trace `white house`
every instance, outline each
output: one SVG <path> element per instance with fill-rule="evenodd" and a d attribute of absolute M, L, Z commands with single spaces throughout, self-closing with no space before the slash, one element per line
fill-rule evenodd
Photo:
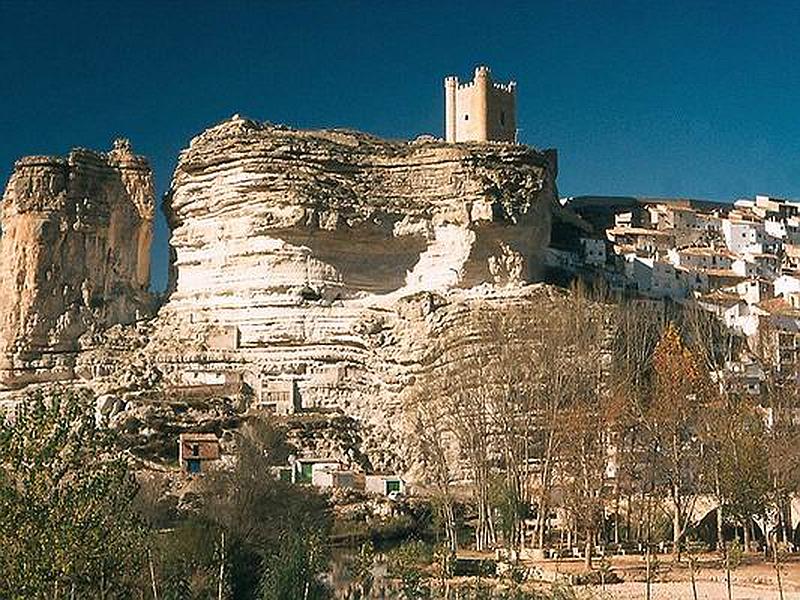
<path fill-rule="evenodd" d="M 316 487 L 323 488 L 354 489 L 357 487 L 356 475 L 354 471 L 331 468 L 318 468 L 312 471 L 312 484 Z"/>
<path fill-rule="evenodd" d="M 733 291 L 743 300 L 749 305 L 757 304 L 765 300 L 773 297 L 774 293 L 774 285 L 769 281 L 764 279 L 752 278 L 739 283 L 732 288 L 726 288 L 727 291 Z"/>
<path fill-rule="evenodd" d="M 765 231 L 767 234 L 775 238 L 784 239 L 787 237 L 787 225 L 784 220 L 775 218 L 769 218 L 764 221 Z"/>
<path fill-rule="evenodd" d="M 735 254 L 756 253 L 775 253 L 781 248 L 781 240 L 766 233 L 764 223 L 760 221 L 729 218 L 722 221 L 722 232 L 728 249 Z"/>
<path fill-rule="evenodd" d="M 374 474 L 365 476 L 365 491 L 386 496 L 395 493 L 404 494 L 406 490 L 406 484 L 402 477 L 398 475 L 385 475 Z"/>
<path fill-rule="evenodd" d="M 728 328 L 738 330 L 740 318 L 749 314 L 748 306 L 739 295 L 733 292 L 724 290 L 716 290 L 698 297 L 697 301 L 700 306 L 719 317 Z"/>
<path fill-rule="evenodd" d="M 653 271 L 654 259 L 650 258 L 643 258 L 634 253 L 628 253 L 623 255 L 624 263 L 624 272 L 627 279 L 633 282 L 637 290 L 644 294 L 650 294 L 653 281 Z"/>
<path fill-rule="evenodd" d="M 690 247 L 675 251 L 670 251 L 670 256 L 675 265 L 694 270 L 709 269 L 722 269 L 727 270 L 731 269 L 733 264 L 737 257 L 732 253 L 725 249 L 719 249 L 707 247 Z"/>
<path fill-rule="evenodd" d="M 667 297 L 675 299 L 680 299 L 686 297 L 688 289 L 686 279 L 682 275 L 683 272 L 680 267 L 676 267 L 669 262 L 661 261 L 654 261 L 652 272 L 652 282 L 650 290 L 650 294 L 656 297 Z"/>
<path fill-rule="evenodd" d="M 292 467 L 292 475 L 291 479 L 292 483 L 313 483 L 315 473 L 326 471 L 341 471 L 343 467 L 340 461 L 332 458 L 290 458 L 290 464 Z"/>
<path fill-rule="evenodd" d="M 774 293 L 776 297 L 783 297 L 793 308 L 800 308 L 800 278 L 789 275 L 782 275 L 774 280 Z"/>
<path fill-rule="evenodd" d="M 800 245 L 788 244 L 784 244 L 783 249 L 783 253 L 782 270 L 785 272 L 793 272 L 800 271 Z"/>

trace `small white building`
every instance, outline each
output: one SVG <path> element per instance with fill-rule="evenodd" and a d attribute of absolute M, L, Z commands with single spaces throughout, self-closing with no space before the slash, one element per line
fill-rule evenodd
<path fill-rule="evenodd" d="M 757 304 L 774 296 L 774 288 L 773 283 L 767 280 L 758 278 L 752 278 L 740 282 L 733 287 L 725 290 L 734 291 L 737 295 L 749 305 Z"/>
<path fill-rule="evenodd" d="M 725 368 L 749 395 L 757 396 L 761 390 L 762 384 L 765 378 L 764 372 L 759 363 L 751 358 L 745 357 L 742 360 L 727 362 Z"/>
<path fill-rule="evenodd" d="M 679 230 L 694 230 L 699 228 L 697 213 L 693 208 L 687 206 L 673 205 L 669 205 L 664 208 L 662 215 L 664 225 L 668 228 Z"/>
<path fill-rule="evenodd" d="M 339 460 L 331 458 L 311 458 L 305 457 L 301 458 L 290 459 L 290 464 L 292 467 L 292 483 L 313 483 L 315 473 L 326 471 L 343 471 L 343 466 Z"/>
<path fill-rule="evenodd" d="M 615 228 L 621 228 L 630 227 L 634 226 L 635 222 L 634 213 L 631 211 L 627 211 L 614 214 L 614 220 Z"/>
<path fill-rule="evenodd" d="M 635 253 L 628 253 L 623 255 L 624 263 L 624 272 L 625 276 L 628 280 L 633 282 L 637 290 L 643 294 L 650 294 L 653 280 L 653 270 L 654 260 L 651 258 L 644 258 L 640 257 Z"/>
<path fill-rule="evenodd" d="M 357 478 L 355 472 L 349 470 L 345 470 L 329 468 L 320 468 L 312 471 L 312 484 L 318 488 L 355 489 L 357 486 Z"/>
<path fill-rule="evenodd" d="M 776 297 L 783 297 L 794 308 L 800 308 L 800 278 L 789 275 L 782 275 L 774 280 L 774 293 Z"/>
<path fill-rule="evenodd" d="M 775 218 L 769 218 L 764 221 L 765 231 L 767 234 L 775 238 L 784 239 L 787 237 L 787 229 L 786 222 L 783 220 Z"/>
<path fill-rule="evenodd" d="M 691 247 L 678 250 L 670 250 L 669 255 L 672 264 L 694 270 L 707 269 L 731 269 L 733 264 L 737 257 L 732 253 L 726 249 L 720 249 L 708 247 Z"/>
<path fill-rule="evenodd" d="M 291 379 L 268 379 L 256 372 L 247 372 L 244 376 L 244 381 L 253 391 L 255 408 L 277 415 L 289 415 L 298 412 L 300 408 L 299 396 L 295 382 Z"/>
<path fill-rule="evenodd" d="M 652 272 L 652 284 L 650 290 L 650 294 L 656 297 L 677 299 L 681 299 L 686 297 L 688 290 L 686 277 L 682 274 L 686 271 L 667 262 L 663 261 L 654 261 Z"/>
<path fill-rule="evenodd" d="M 783 272 L 793 272 L 800 271 L 800 245 L 788 244 L 784 244 L 783 249 L 783 258 L 781 266 Z"/>
<path fill-rule="evenodd" d="M 385 496 L 395 493 L 404 494 L 406 490 L 406 484 L 402 477 L 398 475 L 383 475 L 374 474 L 365 476 L 365 491 Z"/>
<path fill-rule="evenodd" d="M 773 253 L 778 251 L 781 245 L 781 240 L 766 233 L 763 221 L 729 218 L 722 221 L 722 231 L 726 245 L 731 252 L 741 255 L 748 253 Z"/>

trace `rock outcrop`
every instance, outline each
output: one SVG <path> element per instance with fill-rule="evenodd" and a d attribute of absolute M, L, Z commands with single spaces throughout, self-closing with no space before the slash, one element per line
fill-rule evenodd
<path fill-rule="evenodd" d="M 362 428 L 369 457 L 378 468 L 396 467 L 402 432 L 397 395 L 423 367 L 436 330 L 468 318 L 470 304 L 501 296 L 513 299 L 528 294 L 520 287 L 535 279 L 549 236 L 552 212 L 557 204 L 555 153 L 512 144 L 447 144 L 440 141 L 391 142 L 349 131 L 298 131 L 235 117 L 198 135 L 181 155 L 165 205 L 171 231 L 170 297 L 155 323 L 149 347 L 168 386 L 214 386 L 238 373 L 262 401 L 273 384 L 291 382 L 300 409 L 337 410 L 356 417 Z"/>
<path fill-rule="evenodd" d="M 119 323 L 130 323 L 151 309 L 148 291 L 154 196 L 152 173 L 146 160 L 133 154 L 127 140 L 117 140 L 110 152 L 103 154 L 76 148 L 65 158 L 46 156 L 24 157 L 16 163 L 2 201 L 0 249 L 0 387 L 18 387 L 31 382 L 71 379 L 79 337 L 87 331 Z"/>
<path fill-rule="evenodd" d="M 212 406 L 300 411 L 313 410 L 322 418 L 302 436 L 308 452 L 335 453 L 382 471 L 408 468 L 407 427 L 402 396 L 442 352 L 445 338 L 467 353 L 483 344 L 472 323 L 477 312 L 516 305 L 532 312 L 554 294 L 547 286 L 535 285 L 557 203 L 555 152 L 506 143 L 449 144 L 432 139 L 395 143 L 350 131 L 298 131 L 235 117 L 198 135 L 181 155 L 164 204 L 171 232 L 169 296 L 154 320 L 139 321 L 147 306 L 148 261 L 153 204 L 150 169 L 122 143 L 106 156 L 77 150 L 66 159 L 32 158 L 19 161 L 4 198 L 1 266 L 3 379 L 9 386 L 48 378 L 77 377 L 102 395 L 97 414 L 120 426 L 134 447 L 164 458 L 177 426 L 227 430 L 230 414 L 208 409 Z M 317 424 L 336 423 L 336 443 L 321 442 Z"/>
<path fill-rule="evenodd" d="M 529 281 L 539 265 L 539 253 L 549 242 L 550 216 L 555 200 L 555 154 L 513 144 L 445 144 L 437 141 L 389 142 L 351 131 L 297 131 L 235 118 L 201 133 L 182 154 L 165 205 L 172 233 L 171 311 L 189 310 L 201 319 L 206 312 L 216 320 L 245 322 L 255 307 L 298 304 L 299 299 L 348 300 L 367 294 L 467 288 L 483 282 L 506 283 Z M 243 343 L 257 342 L 262 332 L 243 326 Z"/>

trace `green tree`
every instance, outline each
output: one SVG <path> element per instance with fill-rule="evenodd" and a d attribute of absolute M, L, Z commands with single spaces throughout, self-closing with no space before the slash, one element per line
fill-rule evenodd
<path fill-rule="evenodd" d="M 327 556 L 324 550 L 324 541 L 322 537 L 308 532 L 286 532 L 264 562 L 265 566 L 260 583 L 259 600 L 323 600 L 329 597 L 329 591 L 320 578 L 320 574 L 327 568 Z"/>
<path fill-rule="evenodd" d="M 294 485 L 276 479 L 270 468 L 276 453 L 284 453 L 280 433 L 268 425 L 253 422 L 237 436 L 237 460 L 233 469 L 209 474 L 204 481 L 204 516 L 226 535 L 222 573 L 230 579 L 232 600 L 260 597 L 278 599 L 297 589 L 296 584 L 301 579 L 308 584 L 308 598 L 321 598 L 310 594 L 320 592 L 315 583 L 328 564 L 321 540 L 327 537 L 331 526 L 331 516 L 327 499 L 311 488 Z"/>
<path fill-rule="evenodd" d="M 87 392 L 61 389 L 54 391 L 33 393 L 20 402 L 15 409 L 0 422 L 0 597 L 9 599 L 122 598 L 128 594 L 143 571 L 146 532 L 131 505 L 137 488 L 125 458 L 114 446 L 112 432 L 95 425 L 93 397 Z"/>

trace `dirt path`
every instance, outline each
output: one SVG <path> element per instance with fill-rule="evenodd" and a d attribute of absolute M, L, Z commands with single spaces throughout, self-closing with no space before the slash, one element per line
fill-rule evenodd
<path fill-rule="evenodd" d="M 597 588 L 580 588 L 582 595 L 588 599 L 597 600 L 642 600 L 646 599 L 645 584 L 638 582 L 628 582 L 607 587 L 605 592 Z M 687 582 L 672 582 L 668 583 L 653 583 L 651 600 L 693 600 L 691 584 Z M 750 587 L 739 584 L 733 586 L 733 600 L 779 600 L 779 594 L 777 590 L 764 587 Z M 698 585 L 698 600 L 728 600 L 727 592 L 725 583 L 720 582 L 700 581 Z M 800 600 L 800 592 L 788 592 L 784 591 L 784 600 Z"/>

